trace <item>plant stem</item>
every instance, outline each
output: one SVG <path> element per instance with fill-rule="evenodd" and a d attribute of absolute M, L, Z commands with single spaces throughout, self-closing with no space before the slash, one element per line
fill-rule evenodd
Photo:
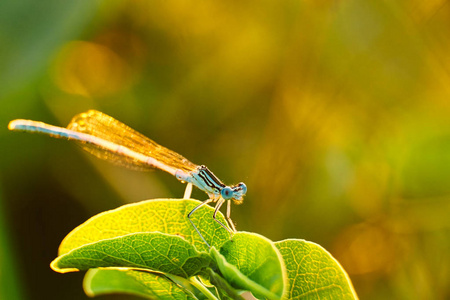
<path fill-rule="evenodd" d="M 198 280 L 197 277 L 191 277 L 190 280 L 193 285 L 209 299 L 214 300 L 218 300 L 218 298 L 216 297 Z"/>

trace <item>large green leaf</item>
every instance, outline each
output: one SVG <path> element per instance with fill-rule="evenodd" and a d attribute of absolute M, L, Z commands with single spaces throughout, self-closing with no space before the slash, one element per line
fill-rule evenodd
<path fill-rule="evenodd" d="M 257 234 L 244 232 L 238 232 L 233 236 L 233 240 L 224 244 L 220 250 L 220 254 L 215 248 L 211 248 L 211 254 L 216 261 L 220 271 L 225 279 L 235 288 L 250 291 L 257 297 L 273 299 L 279 299 L 283 295 L 284 285 L 283 275 L 284 271 L 281 257 L 278 251 L 271 241 Z"/>
<path fill-rule="evenodd" d="M 83 245 L 106 239 L 117 237 L 133 233 L 144 232 L 159 232 L 181 236 L 191 243 L 199 250 L 204 251 L 208 251 L 208 247 L 197 233 L 187 218 L 187 214 L 195 207 L 201 203 L 199 200 L 175 199 L 158 199 L 156 200 L 149 200 L 122 206 L 116 209 L 98 214 L 76 228 L 70 233 L 66 237 L 61 244 L 59 250 L 59 255 L 64 254 Z M 214 211 L 212 207 L 205 205 L 199 209 L 192 215 L 192 219 L 210 245 L 220 248 L 224 242 L 229 240 L 229 233 L 215 221 L 212 216 Z M 221 221 L 226 224 L 225 217 L 219 212 L 216 217 Z"/>
<path fill-rule="evenodd" d="M 351 282 L 347 274 L 337 261 L 324 248 L 314 243 L 302 240 L 290 239 L 274 243 L 283 257 L 288 277 L 288 285 L 286 288 L 286 292 L 283 298 L 290 299 L 358 299 L 354 290 Z"/>
<path fill-rule="evenodd" d="M 192 292 L 187 290 L 161 274 L 131 270 L 105 269 L 91 269 L 86 274 L 83 284 L 84 289 L 87 295 L 91 297 L 115 293 L 130 294 L 149 299 L 170 300 L 185 300 L 198 299 Z"/>
<path fill-rule="evenodd" d="M 209 255 L 203 252 L 198 252 L 193 245 L 188 242 L 182 237 L 154 232 L 152 233 L 136 233 L 91 243 L 80 247 L 60 256 L 52 262 L 51 266 L 55 271 L 63 273 L 72 271 L 87 270 L 91 268 L 108 267 L 121 267 L 145 269 L 167 273 L 187 278 L 202 273 L 206 273 L 206 268 L 210 266 L 213 262 Z"/>

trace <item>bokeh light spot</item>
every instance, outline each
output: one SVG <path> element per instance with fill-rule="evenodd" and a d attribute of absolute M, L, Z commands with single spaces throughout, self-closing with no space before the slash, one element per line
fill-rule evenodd
<path fill-rule="evenodd" d="M 59 88 L 69 94 L 80 95 L 88 97 L 97 97 L 106 96 L 117 92 L 125 88 L 129 85 L 129 69 L 125 62 L 116 54 L 108 48 L 96 43 L 80 41 L 74 41 L 65 45 L 60 52 L 56 59 L 53 70 L 53 80 Z"/>
<path fill-rule="evenodd" d="M 352 226 L 341 233 L 337 240 L 336 249 L 336 256 L 343 265 L 349 274 L 360 274 L 389 272 L 392 268 L 396 260 L 398 253 L 397 248 L 392 235 L 381 226 L 375 224 L 363 223 Z"/>

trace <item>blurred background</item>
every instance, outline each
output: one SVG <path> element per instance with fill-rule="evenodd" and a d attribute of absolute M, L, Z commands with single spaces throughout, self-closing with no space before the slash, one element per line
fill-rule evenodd
<path fill-rule="evenodd" d="M 239 230 L 257 232 L 275 241 L 290 238 L 305 239 L 322 245 L 337 258 L 349 274 L 360 299 L 450 299 L 450 3 L 443 0 L 419 1 L 342 0 L 226 1 L 179 1 L 113 0 L 107 1 L 5 0 L 0 6 L 0 299 L 87 299 L 82 290 L 83 273 L 62 275 L 51 271 L 49 264 L 56 256 L 59 242 L 75 227 L 97 213 L 128 203 L 153 198 L 182 197 L 185 186 L 161 170 L 147 173 L 128 170 L 91 157 L 72 143 L 32 134 L 9 132 L 6 127 L 10 120 L 18 118 L 38 120 L 65 127 L 74 115 L 89 109 L 97 109 L 112 116 L 198 164 L 205 164 L 226 183 L 246 182 L 248 193 L 242 206 L 233 206 L 232 216 Z M 203 201 L 207 195 L 197 190 L 192 196 Z M 124 296 L 111 296 L 98 299 L 138 299 Z"/>

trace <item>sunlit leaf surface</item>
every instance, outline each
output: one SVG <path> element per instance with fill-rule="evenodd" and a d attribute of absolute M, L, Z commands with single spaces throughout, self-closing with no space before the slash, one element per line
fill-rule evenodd
<path fill-rule="evenodd" d="M 169 234 L 180 236 L 193 243 L 198 250 L 206 251 L 208 248 L 202 240 L 188 220 L 187 215 L 192 209 L 202 202 L 195 200 L 163 199 L 158 200 L 151 200 L 123 206 L 119 208 L 96 215 L 72 231 L 63 241 L 60 246 L 59 251 L 60 255 L 64 254 L 83 245 L 106 239 L 123 236 L 131 233 L 148 232 L 152 232 L 156 231 Z M 212 216 L 214 211 L 212 207 L 205 205 L 194 213 L 191 219 L 197 226 L 206 240 L 212 245 L 219 248 L 225 241 L 229 240 L 229 233 L 215 221 Z M 220 212 L 217 217 L 224 223 L 226 223 Z"/>
<path fill-rule="evenodd" d="M 170 300 L 185 300 L 198 299 L 188 291 L 167 278 L 160 274 L 145 272 L 141 271 L 123 270 L 90 269 L 86 275 L 83 284 L 84 289 L 87 295 L 91 297 L 109 294 L 115 294 L 119 293 L 126 294 L 130 294 L 149 299 Z"/>
<path fill-rule="evenodd" d="M 316 244 L 302 240 L 285 240 L 274 244 L 279 250 L 284 260 L 288 276 L 288 283 L 284 297 L 285 299 L 357 299 L 350 280 L 344 270 L 334 258 L 324 249 L 320 246 Z"/>
<path fill-rule="evenodd" d="M 87 244 L 58 257 L 51 265 L 54 270 L 62 273 L 71 271 L 86 270 L 91 268 L 106 267 L 122 267 L 147 269 L 171 274 L 187 278 L 198 274 L 212 263 L 210 257 L 205 253 L 200 253 L 189 243 L 184 239 L 178 236 L 171 235 L 153 232 L 154 233 L 137 233 L 91 243 Z"/>

